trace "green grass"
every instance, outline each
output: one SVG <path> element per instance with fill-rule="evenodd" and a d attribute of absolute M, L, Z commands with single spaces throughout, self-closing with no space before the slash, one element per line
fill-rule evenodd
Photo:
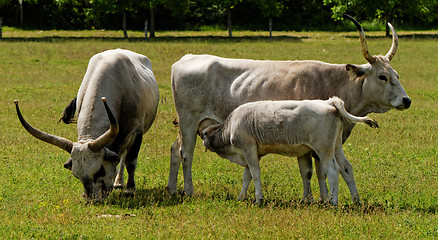
<path fill-rule="evenodd" d="M 410 239 L 426 238 L 433 239 L 438 237 L 438 166 L 437 162 L 438 94 L 436 67 L 438 44 L 434 38 L 406 38 L 411 32 L 401 32 L 399 49 L 391 65 L 399 72 L 402 84 L 412 99 L 411 109 L 401 112 L 396 111 L 370 115 L 380 122 L 381 129 L 371 129 L 358 124 L 344 147 L 347 157 L 354 167 L 356 180 L 364 205 L 359 207 L 352 206 L 347 186 L 341 179 L 338 208 L 300 203 L 302 185 L 296 160 L 276 155 L 268 155 L 261 160 L 262 182 L 266 203 L 262 208 L 252 204 L 254 192 L 251 184 L 250 201 L 236 202 L 241 185 L 242 168 L 205 151 L 198 142 L 193 165 L 194 197 L 168 196 L 166 192 L 171 146 L 178 132 L 172 123 L 176 115 L 170 88 L 170 66 L 186 53 L 207 53 L 226 57 L 281 60 L 292 59 L 315 59 L 336 63 L 364 63 L 358 40 L 355 33 L 287 33 L 275 32 L 273 41 L 265 40 L 266 33 L 256 32 L 235 33 L 236 39 L 208 37 L 227 33 L 183 32 L 164 32 L 156 34 L 163 37 L 152 41 L 122 40 L 120 32 L 87 31 L 81 32 L 48 32 L 22 31 L 6 28 L 3 32 L 4 40 L 0 42 L 0 220 L 0 238 L 73 239 L 114 239 L 151 238 L 157 239 L 182 238 L 270 238 L 309 238 L 313 239 L 330 238 L 369 239 L 383 238 Z M 69 156 L 64 151 L 33 138 L 21 127 L 16 116 L 13 100 L 19 99 L 23 114 L 30 123 L 42 130 L 74 140 L 77 138 L 76 125 L 56 124 L 64 108 L 76 94 L 91 55 L 111 48 L 125 48 L 144 54 L 151 59 L 162 99 L 154 125 L 144 137 L 136 176 L 138 189 L 135 198 L 126 197 L 118 190 L 113 192 L 104 204 L 86 204 L 81 196 L 83 186 L 62 166 Z M 392 41 L 385 38 L 370 38 L 368 43 L 371 54 L 386 53 Z M 117 215 L 132 214 L 136 216 L 120 218 L 99 218 L 105 214 Z M 314 196 L 319 197 L 315 176 L 311 183 Z M 183 190 L 182 169 L 178 177 L 178 190 Z M 383 36 L 382 31 L 370 35 Z M 141 33 L 137 32 L 130 35 L 141 37 Z"/>

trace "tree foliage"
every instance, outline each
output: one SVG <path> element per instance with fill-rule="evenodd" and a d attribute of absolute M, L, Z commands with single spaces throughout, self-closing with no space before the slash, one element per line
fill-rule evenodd
<path fill-rule="evenodd" d="M 436 20 L 437 15 L 432 13 L 432 10 L 437 9 L 437 0 L 391 0 L 387 1 L 373 0 L 324 0 L 324 4 L 331 6 L 332 16 L 335 20 L 342 20 L 342 14 L 347 12 L 355 16 L 360 16 L 364 19 L 369 20 L 378 20 L 386 22 L 403 21 L 419 22 L 426 21 L 424 22 Z M 387 26 L 386 31 L 387 36 L 389 36 L 389 29 Z"/>
<path fill-rule="evenodd" d="M 23 27 L 29 28 L 52 29 L 88 29 L 92 28 L 119 29 L 126 25 L 128 29 L 138 30 L 144 28 L 145 19 L 149 21 L 149 29 L 152 35 L 156 28 L 162 30 L 170 30 L 187 29 L 194 30 L 199 29 L 204 25 L 214 25 L 230 29 L 231 36 L 231 27 L 258 30 L 267 30 L 268 20 L 273 20 L 274 30 L 310 30 L 314 29 L 327 30 L 332 30 L 341 23 L 335 20 L 342 20 L 342 13 L 348 13 L 360 21 L 377 21 L 381 22 L 390 21 L 398 25 L 427 27 L 432 28 L 438 24 L 438 0 L 392 0 L 386 1 L 370 0 L 212 0 L 22 0 L 22 7 L 25 19 Z M 20 26 L 20 7 L 19 0 L 0 0 L 0 15 L 3 19 L 4 24 L 10 26 Z"/>

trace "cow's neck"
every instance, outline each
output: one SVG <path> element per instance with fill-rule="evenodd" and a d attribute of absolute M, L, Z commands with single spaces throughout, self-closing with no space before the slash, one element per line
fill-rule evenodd
<path fill-rule="evenodd" d="M 83 104 L 78 111 L 78 120 L 77 124 L 78 136 L 78 141 L 87 141 L 94 140 L 100 136 L 108 130 L 110 126 L 108 117 L 105 111 L 102 103 L 100 99 L 96 98 L 91 100 L 85 101 L 89 104 Z"/>
<path fill-rule="evenodd" d="M 364 116 L 372 111 L 366 106 L 366 102 L 364 102 L 363 89 L 363 79 L 355 79 L 351 78 L 347 71 L 345 71 L 345 65 L 333 65 L 333 71 L 339 72 L 337 74 L 332 73 L 331 77 L 325 78 L 327 89 L 325 89 L 327 96 L 325 96 L 325 99 L 336 96 L 342 99 L 345 103 L 345 107 L 347 111 L 351 114 L 358 116 Z M 316 96 L 315 99 L 319 99 Z"/>
<path fill-rule="evenodd" d="M 361 78 L 362 79 L 348 79 L 348 83 L 345 84 L 351 84 L 347 87 L 345 87 L 346 91 L 340 91 L 343 93 L 337 96 L 344 100 L 346 109 L 349 113 L 359 117 L 363 117 L 371 113 L 381 113 L 386 112 L 381 109 L 378 105 L 372 102 L 367 94 L 366 90 L 363 89 L 365 79 Z"/>

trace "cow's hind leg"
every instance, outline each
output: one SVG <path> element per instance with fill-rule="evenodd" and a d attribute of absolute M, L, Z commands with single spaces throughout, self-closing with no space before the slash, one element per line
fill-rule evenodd
<path fill-rule="evenodd" d="M 137 163 L 138 155 L 142 141 L 142 133 L 138 132 L 135 137 L 135 139 L 133 143 L 129 149 L 128 150 L 125 160 L 126 167 L 128 175 L 128 179 L 126 187 L 126 193 L 131 194 L 135 193 L 135 172 Z"/>
<path fill-rule="evenodd" d="M 176 194 L 177 192 L 177 179 L 179 167 L 181 163 L 182 159 L 181 154 L 181 133 L 179 133 L 176 140 L 175 141 L 171 148 L 170 168 L 167 189 L 170 195 L 171 194 Z"/>
<path fill-rule="evenodd" d="M 168 185 L 169 193 L 176 193 L 177 176 L 178 172 L 179 165 L 182 161 L 183 165 L 184 183 L 184 189 L 186 195 L 192 195 L 194 190 L 193 186 L 191 170 L 192 166 L 193 157 L 196 141 L 196 133 L 197 127 L 192 128 L 191 126 L 184 127 L 181 121 L 180 123 L 180 134 L 171 149 L 171 159 Z"/>
<path fill-rule="evenodd" d="M 313 170 L 312 165 L 312 158 L 311 153 L 298 157 L 298 161 L 300 170 L 300 172 L 303 182 L 303 197 L 302 201 L 306 203 L 310 203 L 313 202 L 313 197 L 311 189 L 311 179 Z"/>

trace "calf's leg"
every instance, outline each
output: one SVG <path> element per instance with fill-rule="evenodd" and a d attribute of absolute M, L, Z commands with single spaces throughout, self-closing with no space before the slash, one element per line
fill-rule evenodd
<path fill-rule="evenodd" d="M 250 147 L 245 150 L 244 151 L 244 156 L 247 163 L 253 180 L 254 180 L 255 189 L 256 203 L 260 205 L 263 199 L 263 194 L 261 184 L 261 176 L 260 171 L 259 160 L 257 151 L 257 147 L 254 142 Z"/>
<path fill-rule="evenodd" d="M 332 205 L 337 205 L 338 203 L 339 178 L 339 166 L 335 158 L 334 149 L 329 149 L 323 152 L 321 151 L 317 153 L 320 158 L 320 162 L 321 166 L 320 167 L 321 173 L 323 180 L 325 186 L 325 177 L 329 178 L 328 179 L 330 190 L 330 195 L 326 194 L 321 196 L 323 201 L 325 202 L 329 201 Z"/>
<path fill-rule="evenodd" d="M 326 182 L 326 177 L 325 173 L 324 173 L 321 165 L 321 161 L 318 157 L 318 159 L 315 158 L 315 169 L 318 181 L 319 187 L 320 197 L 319 201 L 323 202 L 327 199 L 323 199 L 328 196 L 328 190 Z"/>
<path fill-rule="evenodd" d="M 361 204 L 360 198 L 359 195 L 354 177 L 352 165 L 350 163 L 346 158 L 343 149 L 341 141 L 337 141 L 335 152 L 336 158 L 337 163 L 338 163 L 341 176 L 342 176 L 346 183 L 349 189 L 352 199 L 353 203 L 357 204 Z"/>

